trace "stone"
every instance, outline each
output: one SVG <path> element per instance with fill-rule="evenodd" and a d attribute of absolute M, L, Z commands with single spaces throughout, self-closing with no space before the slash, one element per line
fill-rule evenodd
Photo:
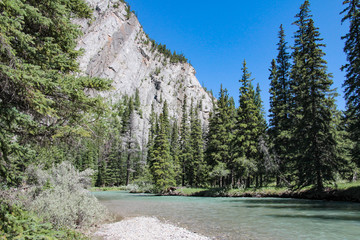
<path fill-rule="evenodd" d="M 151 111 L 151 105 L 154 104 L 155 112 L 159 114 L 162 110 L 163 103 L 159 100 L 167 101 L 171 120 L 180 123 L 181 119 L 184 96 L 187 95 L 188 107 L 191 103 L 191 98 L 197 105 L 201 100 L 200 119 L 206 129 L 213 103 L 212 96 L 202 88 L 195 75 L 196 71 L 189 63 L 170 63 L 170 60 L 156 50 L 152 52 L 150 41 L 134 13 L 127 19 L 126 4 L 117 0 L 86 0 L 94 10 L 94 21 L 74 19 L 74 22 L 80 25 L 84 34 L 78 41 L 78 49 L 84 49 L 84 53 L 78 60 L 82 73 L 90 76 L 106 78 L 113 80 L 113 90 L 100 93 L 105 98 L 114 102 L 126 94 L 131 96 L 135 94 L 136 89 L 139 89 L 142 115 L 135 118 L 137 124 L 136 137 L 140 146 L 144 147 L 147 141 L 149 126 L 149 118 Z"/>

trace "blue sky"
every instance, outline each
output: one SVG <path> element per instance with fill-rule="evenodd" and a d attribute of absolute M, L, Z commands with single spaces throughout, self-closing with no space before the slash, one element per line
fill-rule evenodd
<path fill-rule="evenodd" d="M 271 60 L 277 56 L 277 48 L 279 25 L 283 24 L 288 44 L 293 45 L 293 36 L 297 26 L 291 25 L 295 20 L 294 16 L 298 13 L 303 0 L 259 0 L 255 1 L 231 0 L 216 1 L 210 0 L 172 0 L 128 0 L 132 10 L 136 12 L 141 24 L 152 39 L 166 45 L 169 49 L 181 52 L 188 58 L 196 70 L 199 82 L 208 89 L 212 89 L 217 97 L 221 83 L 228 89 L 231 96 L 238 102 L 238 90 L 240 86 L 238 81 L 241 77 L 242 60 L 246 59 L 248 68 L 254 79 L 254 85 L 260 83 L 265 110 L 269 110 L 269 70 Z M 345 105 L 342 86 L 344 79 L 345 73 L 340 71 L 340 67 L 346 62 L 346 57 L 343 52 L 344 42 L 341 38 L 348 30 L 348 24 L 341 24 L 342 15 L 338 14 L 344 9 L 341 0 L 311 0 L 310 4 L 315 25 L 319 30 L 326 46 L 323 50 L 326 54 L 325 59 L 328 63 L 328 72 L 333 74 L 334 87 L 340 95 L 337 100 L 338 109 L 344 109 Z"/>

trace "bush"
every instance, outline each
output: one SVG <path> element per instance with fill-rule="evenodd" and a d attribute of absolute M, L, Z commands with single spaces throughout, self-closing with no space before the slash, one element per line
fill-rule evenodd
<path fill-rule="evenodd" d="M 44 220 L 49 222 L 58 228 L 68 227 L 73 228 L 78 228 L 89 227 L 100 221 L 106 220 L 108 215 L 105 207 L 99 203 L 95 197 L 87 190 L 91 185 L 91 177 L 95 171 L 89 169 L 82 172 L 77 171 L 69 162 L 64 162 L 56 166 L 54 166 L 48 172 L 38 168 L 32 167 L 27 170 L 28 182 L 32 184 L 31 190 L 26 193 L 34 198 L 32 202 L 25 204 L 33 211 L 39 214 Z"/>
<path fill-rule="evenodd" d="M 49 223 L 42 223 L 42 220 L 33 213 L 26 211 L 15 205 L 12 205 L 2 199 L 0 203 L 0 230 L 1 234 L 0 239 L 49 239 L 47 240 L 56 239 L 85 239 L 81 234 L 74 231 L 68 229 L 60 230 L 54 230 L 52 225 Z"/>

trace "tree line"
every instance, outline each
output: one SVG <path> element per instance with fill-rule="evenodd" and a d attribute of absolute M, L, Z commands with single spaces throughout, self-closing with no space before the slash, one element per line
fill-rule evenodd
<path fill-rule="evenodd" d="M 75 77 L 73 73 L 78 71 L 77 57 L 82 51 L 75 51 L 75 40 L 81 32 L 69 20 L 71 16 L 89 17 L 91 12 L 82 1 L 63 12 L 54 11 L 48 19 L 31 10 L 33 6 L 19 1 L 15 4 L 1 4 L 0 36 L 1 46 L 0 58 L 1 76 L 0 158 L 1 162 L 0 175 L 3 183 L 7 185 L 18 185 L 22 183 L 21 173 L 28 165 L 35 162 L 49 168 L 55 163 L 70 160 L 80 171 L 91 167 L 98 173 L 92 177 L 95 186 L 117 186 L 131 184 L 154 184 L 156 191 L 163 191 L 172 186 L 260 187 L 273 182 L 278 186 L 297 188 L 312 186 L 319 190 L 339 179 L 355 180 L 359 164 L 359 131 L 360 126 L 358 62 L 359 44 L 357 36 L 359 31 L 359 0 L 344 1 L 343 21 L 350 22 L 349 33 L 343 37 L 348 61 L 342 68 L 346 72 L 345 89 L 347 108 L 344 112 L 337 110 L 335 102 L 336 91 L 332 89 L 332 76 L 328 72 L 323 49 L 325 45 L 311 15 L 309 0 L 304 0 L 293 24 L 298 27 L 294 35 L 294 45 L 290 47 L 287 42 L 284 29 L 280 26 L 277 56 L 271 61 L 269 70 L 270 92 L 269 122 L 266 121 L 259 85 L 255 87 L 249 70 L 244 59 L 239 86 L 239 105 L 235 108 L 235 101 L 222 86 L 207 125 L 200 120 L 201 100 L 184 98 L 181 117 L 177 119 L 169 115 L 167 101 L 162 102 L 162 111 L 158 116 L 153 110 L 150 116 L 149 136 L 136 135 L 135 118 L 142 118 L 142 108 L 138 89 L 133 96 L 122 96 L 117 102 L 107 103 L 99 97 L 93 98 L 83 93 L 89 89 L 100 90 L 109 89 L 111 82 L 101 79 L 85 77 Z M 43 5 L 32 2 L 41 10 Z"/>

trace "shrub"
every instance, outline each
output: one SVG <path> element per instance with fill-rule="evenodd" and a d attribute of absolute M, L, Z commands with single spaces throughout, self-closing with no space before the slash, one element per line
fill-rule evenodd
<path fill-rule="evenodd" d="M 95 171 L 89 169 L 81 172 L 68 162 L 64 162 L 47 171 L 33 167 L 28 169 L 27 173 L 28 177 L 28 181 L 32 182 L 33 188 L 27 193 L 34 197 L 34 200 L 28 205 L 30 209 L 36 212 L 46 221 L 48 221 L 58 228 L 66 227 L 77 228 L 88 227 L 93 225 L 98 222 L 106 219 L 108 214 L 106 208 L 98 202 L 96 198 L 87 190 L 91 185 L 91 177 Z"/>
<path fill-rule="evenodd" d="M 24 210 L 18 206 L 9 204 L 2 199 L 0 203 L 0 230 L 1 234 L 0 239 L 49 239 L 47 240 L 56 239 L 85 239 L 81 234 L 71 230 L 67 229 L 58 230 L 54 230 L 52 224 L 48 223 L 43 223 L 41 219 L 37 217 L 34 213 L 30 212 Z"/>

